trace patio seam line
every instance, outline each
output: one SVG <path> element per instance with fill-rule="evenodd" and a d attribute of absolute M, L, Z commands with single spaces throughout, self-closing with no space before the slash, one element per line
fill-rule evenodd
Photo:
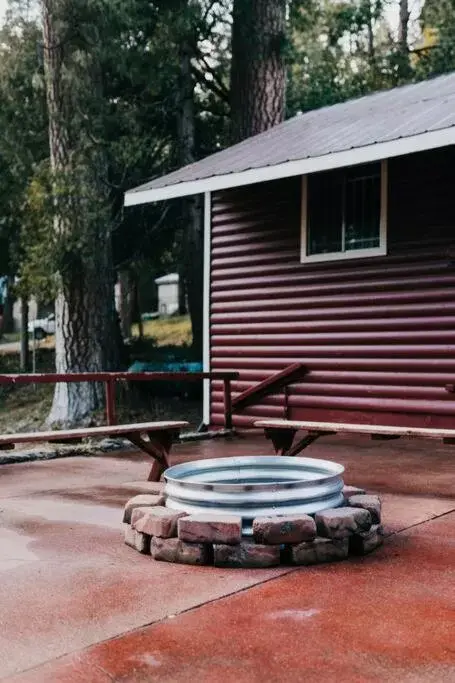
<path fill-rule="evenodd" d="M 90 650 L 101 645 L 141 631 L 150 627 L 164 623 L 170 619 L 204 607 L 205 606 L 240 594 L 256 587 L 262 586 L 270 582 L 280 580 L 282 577 L 302 570 L 301 566 L 287 568 L 281 571 L 279 575 L 270 577 L 261 581 L 227 593 L 209 600 L 195 604 L 176 613 L 150 622 L 145 623 L 132 629 L 119 633 L 106 639 L 95 642 L 82 648 L 66 652 L 55 658 L 48 659 L 33 667 L 19 671 L 11 676 L 0 679 L 0 681 L 14 680 L 14 676 L 18 676 L 41 668 L 50 662 L 57 662 L 63 658 L 76 655 Z M 390 538 L 400 534 L 410 529 L 423 525 L 440 518 L 455 513 L 455 507 L 453 509 L 430 518 L 421 522 L 418 522 L 398 531 L 392 532 L 385 538 Z M 97 668 L 114 681 L 110 674 L 96 665 Z"/>
<path fill-rule="evenodd" d="M 445 516 L 450 515 L 455 513 L 455 507 L 441 514 L 437 514 L 427 519 L 420 522 L 417 522 L 397 531 L 392 531 L 389 533 L 384 535 L 385 538 L 390 538 L 406 531 L 428 523 L 435 520 Z"/>

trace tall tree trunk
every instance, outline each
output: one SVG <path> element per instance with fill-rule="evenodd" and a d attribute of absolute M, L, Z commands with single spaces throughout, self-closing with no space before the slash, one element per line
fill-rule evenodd
<path fill-rule="evenodd" d="M 201 195 L 182 200 L 182 214 L 184 234 L 184 275 L 188 296 L 188 304 L 192 327 L 193 347 L 202 358 L 203 332 L 203 203 Z M 190 19 L 185 21 L 185 16 L 191 4 L 190 0 L 181 0 L 181 11 L 185 28 L 180 44 L 180 71 L 178 117 L 178 123 L 180 150 L 180 161 L 183 166 L 195 162 L 195 120 L 194 97 L 194 81 L 191 68 L 191 60 L 193 56 L 197 38 Z"/>
<path fill-rule="evenodd" d="M 400 0 L 399 7 L 398 47 L 398 55 L 399 59 L 398 68 L 398 75 L 401 80 L 405 80 L 409 77 L 411 69 L 409 58 L 409 51 L 408 38 L 410 14 L 408 0 Z"/>
<path fill-rule="evenodd" d="M 398 40 L 400 51 L 407 54 L 408 50 L 408 33 L 409 25 L 410 13 L 408 5 L 408 0 L 400 0 L 399 9 L 399 29 Z"/>
<path fill-rule="evenodd" d="M 141 299 L 139 278 L 136 272 L 134 279 L 133 286 L 134 308 L 135 315 L 138 323 L 138 336 L 140 340 L 144 340 L 144 326 L 142 316 L 143 311 Z"/>
<path fill-rule="evenodd" d="M 14 281 L 14 277 L 8 275 L 7 282 L 6 295 L 4 303 L 3 312 L 3 318 L 1 322 L 0 333 L 2 334 L 9 333 L 14 331 L 14 319 L 13 315 L 14 301 L 13 289 Z"/>
<path fill-rule="evenodd" d="M 119 273 L 118 284 L 119 282 L 119 313 L 121 329 L 123 339 L 127 339 L 131 337 L 131 331 L 133 319 L 135 300 L 134 283 L 129 270 L 123 269 Z"/>
<path fill-rule="evenodd" d="M 233 11 L 231 83 L 232 141 L 236 142 L 264 131 L 283 121 L 285 110 L 285 92 L 286 74 L 284 56 L 284 50 L 286 31 L 286 0 L 234 0 Z"/>
<path fill-rule="evenodd" d="M 179 271 L 178 296 L 178 309 L 179 315 L 183 316 L 187 313 L 186 298 L 186 280 L 185 282 L 186 273 L 184 268 L 180 266 Z"/>
<path fill-rule="evenodd" d="M 62 244 L 72 244 L 59 266 L 56 305 L 55 363 L 57 373 L 90 372 L 114 369 L 118 362 L 117 334 L 115 328 L 114 281 L 109 220 L 98 174 L 102 165 L 101 156 L 95 152 L 90 160 L 84 159 L 70 139 L 71 118 L 74 107 L 74 86 L 67 76 L 68 66 L 64 63 L 70 34 L 64 20 L 65 4 L 60 0 L 42 0 L 44 49 L 44 62 L 49 123 L 49 136 L 51 167 L 54 179 L 54 229 Z M 69 425 L 78 422 L 103 405 L 104 399 L 102 385 L 87 383 L 57 383 L 48 422 Z"/>
<path fill-rule="evenodd" d="M 21 299 L 20 340 L 20 366 L 21 372 L 29 372 L 30 360 L 29 337 L 28 332 L 29 306 L 28 297 L 24 296 Z"/>
<path fill-rule="evenodd" d="M 368 59 L 370 66 L 374 72 L 375 64 L 375 59 L 376 55 L 375 52 L 374 29 L 374 23 L 375 19 L 372 6 L 372 0 L 368 0 L 367 5 L 367 27 Z"/>

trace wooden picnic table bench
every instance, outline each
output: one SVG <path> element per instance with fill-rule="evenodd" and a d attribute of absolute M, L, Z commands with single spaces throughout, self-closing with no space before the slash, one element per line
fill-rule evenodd
<path fill-rule="evenodd" d="M 147 481 L 159 481 L 161 475 L 169 465 L 168 456 L 174 439 L 178 437 L 181 429 L 188 426 L 189 422 L 181 421 L 161 421 L 156 422 L 116 425 L 37 432 L 8 434 L 0 435 L 0 450 L 14 449 L 15 444 L 37 442 L 65 442 L 78 441 L 84 438 L 123 437 L 154 459 Z"/>
<path fill-rule="evenodd" d="M 365 434 L 381 439 L 392 439 L 407 436 L 436 439 L 443 439 L 449 442 L 455 442 L 455 429 L 422 428 L 376 425 L 337 423 L 287 420 L 283 419 L 268 419 L 255 421 L 254 425 L 264 429 L 266 438 L 271 439 L 276 453 L 282 455 L 295 456 L 320 437 L 339 433 L 344 434 Z M 305 436 L 294 443 L 295 434 L 300 431 L 306 432 Z"/>

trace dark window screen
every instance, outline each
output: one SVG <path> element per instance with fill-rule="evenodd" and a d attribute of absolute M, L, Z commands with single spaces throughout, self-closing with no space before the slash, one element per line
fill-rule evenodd
<path fill-rule="evenodd" d="M 334 171 L 313 174 L 308 177 L 307 192 L 307 255 L 343 252 L 359 249 L 370 249 L 380 246 L 381 178 L 381 163 L 375 163 Z"/>

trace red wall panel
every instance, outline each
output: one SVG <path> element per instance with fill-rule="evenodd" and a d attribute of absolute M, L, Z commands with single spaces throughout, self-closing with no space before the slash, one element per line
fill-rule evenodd
<path fill-rule="evenodd" d="M 310 370 L 305 380 L 291 388 L 290 414 L 292 418 L 420 426 L 454 427 L 455 402 L 443 387 L 455 378 L 455 206 L 452 195 L 455 184 L 455 151 L 451 148 L 389 160 L 388 256 L 313 264 L 300 264 L 300 178 L 293 178 L 217 193 L 212 198 L 211 309 L 211 369 L 239 370 L 240 380 L 233 384 L 234 395 L 296 361 L 305 363 Z M 239 426 L 246 426 L 259 417 L 284 417 L 283 395 L 267 398 L 233 420 Z M 216 425 L 223 423 L 222 386 L 213 382 L 211 397 L 211 422 Z"/>

